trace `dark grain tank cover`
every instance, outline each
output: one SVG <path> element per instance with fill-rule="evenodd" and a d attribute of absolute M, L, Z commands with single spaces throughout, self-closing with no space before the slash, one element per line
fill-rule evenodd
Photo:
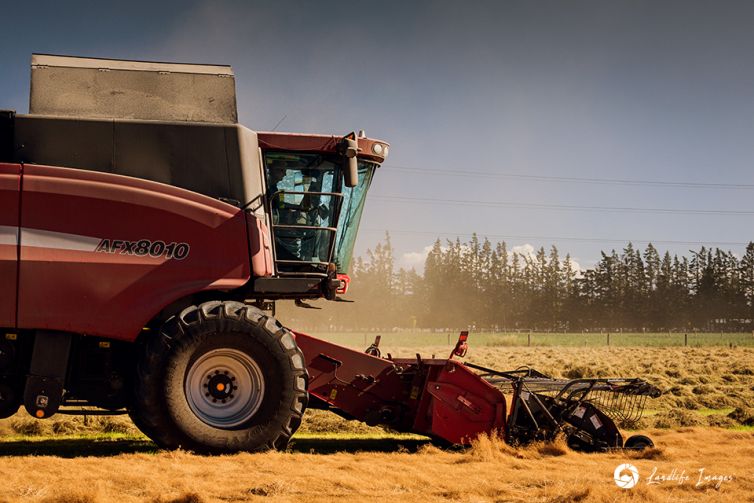
<path fill-rule="evenodd" d="M 99 119 L 124 119 L 218 123 L 237 123 L 237 112 L 234 74 L 230 66 L 147 62 L 33 54 L 31 64 L 30 114 L 37 115 Z"/>

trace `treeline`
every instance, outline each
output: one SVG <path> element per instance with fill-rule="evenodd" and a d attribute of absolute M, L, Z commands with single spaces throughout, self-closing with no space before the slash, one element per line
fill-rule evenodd
<path fill-rule="evenodd" d="M 356 304 L 329 306 L 318 312 L 293 312 L 286 309 L 286 321 L 293 319 L 310 329 L 357 330 L 403 328 L 457 329 L 472 326 L 477 329 L 508 330 L 524 329 L 569 331 L 621 329 L 635 331 L 698 330 L 751 330 L 754 317 L 754 243 L 750 243 L 741 259 L 729 251 L 703 247 L 687 256 L 661 254 L 651 243 L 642 251 L 629 243 L 620 251 L 602 252 L 596 267 L 578 271 L 569 255 L 562 256 L 556 246 L 530 253 L 512 252 L 505 242 L 494 243 L 474 236 L 467 242 L 437 240 L 426 258 L 423 276 L 412 270 L 396 269 L 390 237 L 386 235 L 385 240 L 354 261 L 351 289 L 346 297 Z"/>

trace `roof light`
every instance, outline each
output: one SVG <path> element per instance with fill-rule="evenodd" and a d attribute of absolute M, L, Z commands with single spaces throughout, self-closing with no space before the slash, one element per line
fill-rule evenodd
<path fill-rule="evenodd" d="M 372 151 L 375 155 L 382 156 L 385 147 L 383 144 L 379 143 L 374 143 L 372 146 Z"/>

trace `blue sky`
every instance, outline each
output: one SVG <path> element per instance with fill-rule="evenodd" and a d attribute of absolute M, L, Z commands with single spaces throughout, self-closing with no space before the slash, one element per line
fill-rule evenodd
<path fill-rule="evenodd" d="M 530 205 L 754 211 L 752 187 L 725 188 L 587 183 L 509 177 L 516 175 L 752 185 L 754 152 L 754 6 L 751 2 L 641 1 L 586 1 L 552 2 L 529 0 L 485 2 L 252 2 L 48 2 L 2 2 L 0 107 L 27 111 L 29 59 L 32 52 L 169 61 L 231 64 L 236 72 L 240 120 L 252 129 L 269 130 L 284 117 L 279 130 L 336 133 L 360 129 L 392 143 L 391 155 L 375 181 L 356 250 L 362 253 L 390 229 L 401 264 L 421 266 L 422 252 L 437 237 L 471 234 L 506 236 L 511 247 L 555 245 L 588 267 L 604 248 L 621 247 L 620 240 L 657 240 L 659 249 L 683 254 L 700 243 L 738 243 L 752 240 L 751 214 L 701 214 L 520 207 Z M 467 202 L 471 204 L 387 200 L 385 196 Z M 741 254 L 743 245 L 732 244 L 722 246 Z M 478 202 L 503 202 L 508 206 L 481 206 Z"/>

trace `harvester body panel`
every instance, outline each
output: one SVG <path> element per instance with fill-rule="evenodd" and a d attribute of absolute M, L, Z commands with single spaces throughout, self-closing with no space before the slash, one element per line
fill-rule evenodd
<path fill-rule="evenodd" d="M 230 66 L 115 60 L 36 54 L 32 56 L 31 75 L 30 114 L 51 115 L 72 117 L 140 119 L 222 123 L 237 123 L 237 111 L 234 74 Z"/>
<path fill-rule="evenodd" d="M 16 305 L 18 262 L 18 251 L 17 242 L 19 219 L 19 210 L 21 175 L 21 166 L 17 164 L 0 163 L 0 326 L 9 327 L 16 327 Z"/>
<path fill-rule="evenodd" d="M 239 208 L 193 192 L 145 180 L 104 173 L 56 167 L 24 165 L 21 207 L 18 327 L 58 330 L 132 341 L 159 310 L 184 296 L 209 289 L 228 290 L 244 285 L 250 278 L 246 216 Z"/>
<path fill-rule="evenodd" d="M 264 178 L 261 167 L 256 133 L 238 124 L 219 124 L 113 119 L 98 119 L 27 115 L 15 115 L 13 122 L 13 147 L 15 160 L 22 163 L 65 167 L 120 175 L 157 182 L 178 187 L 213 198 L 232 202 L 240 206 L 259 197 L 264 191 Z M 263 212 L 256 205 L 257 215 Z"/>

